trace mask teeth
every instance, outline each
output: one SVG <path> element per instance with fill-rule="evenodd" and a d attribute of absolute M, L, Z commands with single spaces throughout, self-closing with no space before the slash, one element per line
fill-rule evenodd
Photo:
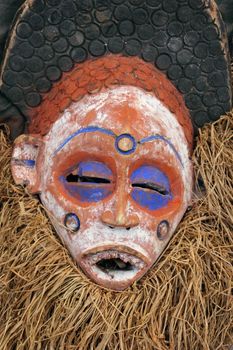
<path fill-rule="evenodd" d="M 98 253 L 91 255 L 88 258 L 90 266 L 91 265 L 96 265 L 100 262 L 106 260 L 115 260 L 117 265 L 121 266 L 119 265 L 129 264 L 135 268 L 139 269 L 139 270 L 145 267 L 145 263 L 140 259 L 134 256 L 127 253 L 120 252 L 111 250 L 112 251 L 106 251 Z"/>

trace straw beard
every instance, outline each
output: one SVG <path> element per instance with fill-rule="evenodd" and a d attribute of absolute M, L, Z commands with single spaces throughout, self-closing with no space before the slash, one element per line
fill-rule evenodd
<path fill-rule="evenodd" d="M 1 204 L 0 221 L 1 225 L 0 248 L 1 283 L 0 288 L 0 346 L 1 350 L 18 349 L 100 349 L 144 350 L 157 349 L 188 349 L 228 349 L 232 342 L 232 301 L 230 296 L 232 273 L 230 258 L 232 239 L 232 205 L 233 191 L 231 182 L 233 177 L 232 150 L 232 118 L 229 114 L 212 125 L 208 125 L 200 132 L 193 158 L 196 180 L 201 178 L 201 187 L 197 187 L 193 197 L 193 207 L 186 214 L 160 261 L 139 281 L 123 292 L 114 292 L 102 289 L 90 281 L 75 264 L 57 237 L 44 211 L 37 198 L 25 194 L 24 188 L 14 185 L 10 171 L 10 162 L 12 147 L 6 140 L 3 131 L 0 135 L 0 155 L 1 182 L 0 186 Z"/>

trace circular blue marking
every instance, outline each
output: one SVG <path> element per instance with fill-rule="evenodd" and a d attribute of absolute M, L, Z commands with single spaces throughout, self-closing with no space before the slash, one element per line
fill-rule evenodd
<path fill-rule="evenodd" d="M 159 239 L 160 240 L 164 240 L 167 236 L 169 232 L 169 226 L 170 226 L 168 221 L 166 220 L 164 220 L 160 222 L 157 228 L 157 235 Z"/>
<path fill-rule="evenodd" d="M 134 137 L 129 134 L 125 133 L 126 134 L 122 134 L 117 137 L 115 141 L 115 146 L 119 153 L 126 155 L 133 153 L 135 151 L 137 144 L 137 143 Z M 119 145 L 120 140 L 122 139 L 125 138 L 131 141 L 132 142 L 132 146 L 131 149 L 130 149 L 126 151 L 122 150 Z"/>
<path fill-rule="evenodd" d="M 77 215 L 73 213 L 69 213 L 67 214 L 66 215 L 64 221 L 64 225 L 70 230 L 74 232 L 77 232 L 80 228 L 80 221 Z"/>

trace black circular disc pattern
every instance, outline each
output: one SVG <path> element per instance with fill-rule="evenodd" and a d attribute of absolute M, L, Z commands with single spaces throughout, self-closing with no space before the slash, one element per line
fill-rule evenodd
<path fill-rule="evenodd" d="M 215 10 L 211 1 L 175 0 L 130 0 L 126 1 L 116 0 L 31 0 L 19 15 L 11 35 L 11 40 L 8 45 L 7 53 L 1 74 L 1 83 L 0 90 L 3 96 L 13 103 L 16 107 L 26 118 L 30 115 L 30 111 L 41 103 L 43 95 L 51 89 L 54 83 L 61 79 L 63 73 L 72 69 L 74 65 L 83 62 L 87 59 L 100 57 L 107 54 L 121 54 L 127 56 L 137 56 L 151 63 L 164 72 L 181 93 L 190 112 L 195 127 L 201 127 L 204 123 L 216 120 L 222 114 L 231 108 L 231 94 L 230 71 L 223 27 L 220 18 L 214 18 Z"/>

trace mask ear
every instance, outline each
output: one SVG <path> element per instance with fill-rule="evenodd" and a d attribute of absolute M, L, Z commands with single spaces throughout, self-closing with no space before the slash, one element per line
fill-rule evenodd
<path fill-rule="evenodd" d="M 29 192 L 32 193 L 36 193 L 40 192 L 40 174 L 38 171 L 40 165 L 41 167 L 41 162 L 40 160 L 43 152 L 44 144 L 43 140 L 39 137 L 26 135 L 21 135 L 15 140 L 11 163 L 11 168 L 13 177 L 16 184 L 26 185 Z"/>

